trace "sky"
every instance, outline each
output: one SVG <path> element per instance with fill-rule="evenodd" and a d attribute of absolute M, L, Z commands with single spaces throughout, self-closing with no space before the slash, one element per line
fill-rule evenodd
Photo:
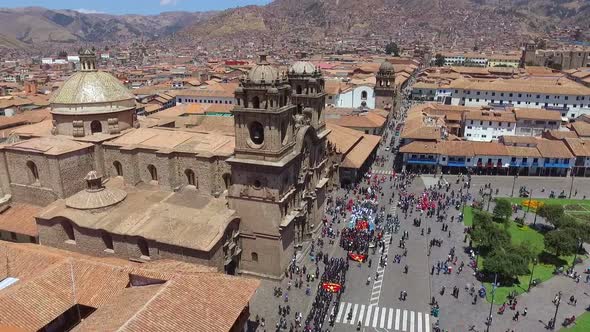
<path fill-rule="evenodd" d="M 270 2 L 270 0 L 91 0 L 0 0 L 0 8 L 6 8 L 36 6 L 54 9 L 70 9 L 90 13 L 127 14 L 156 14 L 167 11 L 198 11 L 221 10 L 240 6 L 253 5 L 251 4 L 260 5 Z"/>

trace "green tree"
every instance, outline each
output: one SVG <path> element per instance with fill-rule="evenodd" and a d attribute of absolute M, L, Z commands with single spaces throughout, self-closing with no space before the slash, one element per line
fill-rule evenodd
<path fill-rule="evenodd" d="M 506 248 L 500 247 L 496 248 L 486 256 L 483 265 L 485 271 L 498 274 L 505 277 L 514 277 L 518 275 L 526 274 L 529 272 L 528 265 L 529 261 L 528 257 L 522 255 L 517 252 L 510 245 Z"/>
<path fill-rule="evenodd" d="M 499 198 L 495 200 L 496 205 L 493 210 L 493 215 L 496 220 L 505 221 L 507 221 L 510 216 L 512 216 L 512 205 L 509 200 L 508 200 L 504 198 Z"/>
<path fill-rule="evenodd" d="M 558 228 L 560 223 L 560 219 L 564 216 L 564 210 L 562 205 L 558 204 L 545 204 L 540 207 L 537 210 L 538 215 L 545 218 L 546 220 L 557 228 Z"/>
<path fill-rule="evenodd" d="M 474 242 L 478 244 L 480 251 L 484 254 L 492 250 L 492 248 L 501 247 L 508 247 L 510 244 L 510 235 L 505 228 L 499 227 L 494 223 L 492 221 L 489 213 L 481 212 L 474 212 L 474 224 L 471 237 Z"/>
<path fill-rule="evenodd" d="M 578 247 L 578 240 L 576 236 L 575 232 L 570 229 L 565 230 L 557 229 L 558 230 L 553 230 L 545 234 L 544 242 L 546 248 L 552 252 L 558 257 L 565 255 L 565 256 L 574 254 Z"/>
<path fill-rule="evenodd" d="M 435 66 L 441 67 L 444 66 L 445 61 L 445 57 L 441 54 L 439 53 L 435 55 Z"/>
<path fill-rule="evenodd" d="M 386 54 L 396 56 L 396 57 L 399 56 L 399 47 L 395 42 L 391 42 L 387 44 L 385 48 L 385 52 Z"/>

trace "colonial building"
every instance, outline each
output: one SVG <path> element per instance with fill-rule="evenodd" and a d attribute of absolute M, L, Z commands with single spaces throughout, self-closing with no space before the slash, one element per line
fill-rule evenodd
<path fill-rule="evenodd" d="M 38 238 L 31 237 L 30 230 L 19 232 L 12 223 L 0 220 L 0 225 L 11 225 L 10 229 L 0 229 L 0 235 L 8 231 L 12 240 L 27 239 L 45 245 L 100 257 L 116 257 L 142 262 L 169 259 L 205 265 L 232 274 L 240 272 L 279 278 L 296 250 L 318 230 L 323 216 L 327 186 L 339 166 L 328 158 L 324 82 L 322 74 L 309 62 L 296 62 L 285 75 L 268 63 L 264 57 L 236 87 L 233 132 L 198 130 L 190 127 L 168 126 L 169 121 L 159 121 L 149 127 L 141 127 L 136 115 L 134 96 L 112 75 L 97 70 L 92 52 L 86 51 L 80 55 L 81 69 L 64 83 L 51 99 L 51 119 L 46 134 L 12 137 L 0 149 L 0 205 L 31 204 L 42 208 L 26 210 L 35 212 L 35 219 L 18 216 L 22 220 L 35 220 Z"/>
<path fill-rule="evenodd" d="M 376 76 L 375 95 L 375 107 L 382 109 L 389 110 L 394 109 L 394 101 L 396 92 L 395 79 L 395 73 L 394 69 L 393 64 L 386 60 L 380 66 L 379 71 Z"/>
<path fill-rule="evenodd" d="M 319 71 L 309 62 L 297 62 L 284 74 L 268 63 L 265 56 L 261 56 L 260 61 L 241 82 L 235 94 L 238 106 L 234 109 L 236 142 L 235 155 L 227 161 L 231 164 L 232 184 L 228 196 L 230 206 L 241 216 L 240 234 L 245 251 L 242 256 L 241 269 L 252 273 L 279 276 L 292 258 L 296 247 L 318 230 L 324 210 L 326 187 L 330 173 L 328 168 L 326 138 L 329 132 L 326 128 L 324 117 L 325 94 L 323 90 L 323 79 Z"/>

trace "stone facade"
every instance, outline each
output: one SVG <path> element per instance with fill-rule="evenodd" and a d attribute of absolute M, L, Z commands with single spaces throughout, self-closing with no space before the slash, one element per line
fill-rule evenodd
<path fill-rule="evenodd" d="M 392 64 L 386 60 L 380 67 L 379 71 L 376 77 L 376 84 L 374 89 L 376 102 L 375 100 L 375 108 L 387 110 L 391 110 L 395 109 L 394 101 L 396 93 L 395 82 L 395 73 L 394 68 Z"/>
<path fill-rule="evenodd" d="M 525 65 L 542 66 L 546 66 L 563 70 L 573 69 L 590 66 L 590 49 L 551 50 L 538 50 L 534 41 L 526 44 L 523 54 L 523 61 Z"/>
<path fill-rule="evenodd" d="M 328 180 L 326 135 L 324 108 L 325 102 L 324 81 L 320 72 L 308 63 L 296 63 L 290 69 L 287 77 L 282 76 L 261 56 L 261 61 L 252 70 L 249 77 L 243 80 L 236 92 L 236 97 L 240 102 L 234 111 L 236 134 L 236 155 L 228 161 L 232 168 L 232 185 L 228 195 L 230 206 L 241 216 L 241 231 L 243 251 L 240 267 L 243 272 L 272 277 L 280 277 L 292 258 L 295 250 L 319 228 L 325 207 L 325 191 Z M 268 73 L 274 80 L 265 80 L 255 73 Z"/>

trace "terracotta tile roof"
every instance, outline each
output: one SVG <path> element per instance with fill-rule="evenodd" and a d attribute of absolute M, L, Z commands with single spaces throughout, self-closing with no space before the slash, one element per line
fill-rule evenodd
<path fill-rule="evenodd" d="M 362 114 L 354 115 L 348 115 L 342 116 L 337 119 L 327 119 L 326 122 L 331 122 L 337 125 L 350 128 L 382 128 L 385 124 L 386 118 L 377 113 L 371 112 L 367 112 Z"/>
<path fill-rule="evenodd" d="M 414 141 L 410 143 L 401 147 L 399 151 L 402 153 L 411 153 L 432 154 L 441 154 L 442 148 L 440 144 L 436 142 Z"/>
<path fill-rule="evenodd" d="M 345 157 L 343 163 L 342 161 L 341 167 L 358 169 L 361 168 L 371 154 L 378 146 L 381 140 L 381 136 L 369 135 L 364 134 L 362 138 Z"/>
<path fill-rule="evenodd" d="M 508 156 L 519 157 L 541 157 L 541 155 L 537 149 L 536 147 L 531 147 L 511 146 L 506 146 L 506 149 L 508 153 Z"/>
<path fill-rule="evenodd" d="M 333 144 L 336 148 L 339 153 L 346 154 L 355 146 L 358 141 L 362 139 L 363 133 L 359 132 L 359 131 L 339 126 L 335 124 L 327 122 L 326 127 L 331 131 L 328 137 L 329 142 Z"/>
<path fill-rule="evenodd" d="M 561 122 L 561 116 L 560 112 L 538 109 L 527 108 L 529 109 L 514 109 L 513 111 L 515 115 L 517 120 L 523 119 L 538 120 L 552 121 Z"/>
<path fill-rule="evenodd" d="M 500 140 L 506 145 L 515 145 L 513 144 L 521 145 L 528 144 L 532 146 L 536 146 L 538 142 L 538 138 L 531 136 L 521 136 L 505 135 L 500 137 Z"/>
<path fill-rule="evenodd" d="M 475 156 L 476 152 L 474 150 L 473 144 L 468 141 L 442 141 L 439 146 L 442 147 L 439 149 L 440 153 L 449 156 L 466 156 L 470 157 Z"/>
<path fill-rule="evenodd" d="M 571 124 L 570 123 L 571 128 L 576 132 L 578 136 L 583 137 L 590 137 L 590 123 L 585 122 L 581 121 L 577 121 Z"/>
<path fill-rule="evenodd" d="M 465 79 L 459 79 L 451 82 L 449 87 L 453 89 L 471 90 L 478 91 L 489 91 L 533 93 L 559 95 L 568 95 L 583 96 L 590 95 L 590 89 L 582 85 L 569 80 L 565 78 L 561 78 L 558 80 L 524 79 L 498 80 L 489 82 L 477 81 L 473 81 Z"/>
<path fill-rule="evenodd" d="M 472 144 L 474 150 L 477 155 L 496 156 L 502 156 L 509 155 L 505 145 L 495 142 L 477 142 L 473 141 Z"/>
<path fill-rule="evenodd" d="M 579 157 L 590 157 L 590 141 L 584 139 L 576 138 L 565 138 L 564 141 L 565 143 L 573 154 L 574 156 Z"/>
<path fill-rule="evenodd" d="M 244 309 L 260 283 L 256 280 L 229 276 L 210 272 L 180 272 L 154 267 L 150 263 L 138 264 L 116 259 L 103 259 L 41 246 L 0 242 L 0 275 L 2 279 L 9 276 L 19 279 L 15 284 L 0 291 L 0 323 L 30 331 L 42 328 L 75 304 L 87 305 L 98 309 L 77 326 L 74 331 L 170 331 L 171 327 L 179 331 L 229 331 Z M 129 287 L 130 275 L 161 280 L 159 284 Z"/>
<path fill-rule="evenodd" d="M 544 133 L 544 137 L 546 137 L 552 139 L 556 139 L 560 140 L 566 138 L 578 138 L 578 134 L 574 131 L 568 130 L 551 130 Z"/>
<path fill-rule="evenodd" d="M 12 203 L 8 208 L 0 213 L 0 230 L 10 232 L 36 237 L 38 233 L 35 217 L 41 209 L 41 207 L 24 203 Z"/>
<path fill-rule="evenodd" d="M 547 158 L 572 158 L 574 157 L 563 141 L 553 140 L 540 139 L 537 145 L 537 149 L 538 149 L 542 157 Z"/>

